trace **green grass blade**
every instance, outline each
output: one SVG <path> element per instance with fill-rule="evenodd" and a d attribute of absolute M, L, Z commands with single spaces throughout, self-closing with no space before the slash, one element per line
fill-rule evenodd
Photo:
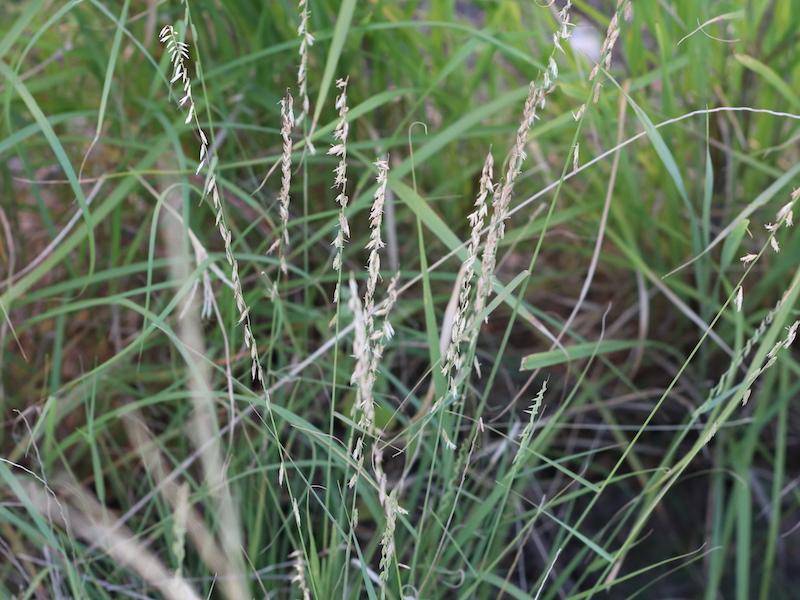
<path fill-rule="evenodd" d="M 600 355 L 632 349 L 641 346 L 640 342 L 627 340 L 601 340 L 603 341 L 581 343 L 568 346 L 561 350 L 544 351 L 527 356 L 522 359 L 520 370 L 533 370 L 558 365 L 593 356 L 595 354 Z"/>

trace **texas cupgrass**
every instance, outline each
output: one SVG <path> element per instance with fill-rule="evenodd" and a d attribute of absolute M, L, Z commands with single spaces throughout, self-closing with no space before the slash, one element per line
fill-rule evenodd
<path fill-rule="evenodd" d="M 111 98 L 119 131 L 106 142 L 128 160 L 140 149 L 126 141 L 133 123 L 146 157 L 102 178 L 120 189 L 91 203 L 91 224 L 68 224 L 20 274 L 14 225 L 56 206 L 49 195 L 24 204 L 52 157 L 37 148 L 6 162 L 21 209 L 0 206 L 8 277 L 0 286 L 0 340 L 26 347 L 35 334 L 53 340 L 53 352 L 3 363 L 2 383 L 40 361 L 42 373 L 23 384 L 24 394 L 44 398 L 0 430 L 18 458 L 32 448 L 23 478 L 37 488 L 3 503 L 3 531 L 27 509 L 35 524 L 11 542 L 9 565 L 0 568 L 0 592 L 93 598 L 121 592 L 189 599 L 214 594 L 232 600 L 252 595 L 299 597 L 584 597 L 631 592 L 692 596 L 701 580 L 707 598 L 722 592 L 765 600 L 783 591 L 773 555 L 791 535 L 792 425 L 800 270 L 776 304 L 797 249 L 792 212 L 800 190 L 769 221 L 758 252 L 749 247 L 763 230 L 755 211 L 797 178 L 796 147 L 779 141 L 799 116 L 756 106 L 777 101 L 795 105 L 792 62 L 786 53 L 759 54 L 761 48 L 779 48 L 787 0 L 761 1 L 709 21 L 672 43 L 726 2 L 638 4 L 634 30 L 632 0 L 613 0 L 614 12 L 601 19 L 597 2 L 578 2 L 582 20 L 600 24 L 586 82 L 572 41 L 571 2 L 556 0 L 542 10 L 557 16 L 556 31 L 517 39 L 497 30 L 510 15 L 537 16 L 536 2 L 510 12 L 495 4 L 395 3 L 301 0 L 261 11 L 251 30 L 226 40 L 219 33 L 249 28 L 251 13 L 220 10 L 211 0 L 192 0 L 204 20 L 192 23 L 188 0 L 170 0 L 130 18 L 126 0 L 118 21 L 96 27 L 79 1 L 69 8 L 98 48 L 104 31 L 114 35 L 94 142 L 100 140 L 106 100 Z M 0 65 L 11 124 L 36 122 L 0 141 L 0 156 L 40 129 L 62 164 L 78 138 L 71 112 L 51 113 L 60 91 L 36 107 L 47 77 L 67 79 L 84 54 L 60 52 L 67 67 L 57 73 L 48 59 L 15 77 L 33 46 L 17 54 L 15 37 L 58 41 L 39 21 L 50 16 L 25 7 L 17 24 L 1 24 Z M 668 519 L 685 498 L 662 502 L 669 488 L 691 489 L 710 472 L 707 514 L 678 516 L 707 530 L 707 558 L 682 565 L 693 577 L 669 577 L 657 543 L 642 534 L 655 507 Z M 161 30 L 181 117 L 145 101 L 147 119 L 113 87 L 118 46 L 139 83 L 160 15 L 184 13 L 183 24 Z M 113 358 L 88 371 L 74 367 L 73 311 L 111 304 Z M 220 245 L 206 249 L 200 241 L 209 225 L 191 199 L 191 188 L 163 180 L 171 147 L 178 155 L 188 126 L 202 205 L 211 205 Z M 77 300 L 69 297 L 78 277 L 55 282 L 76 245 L 109 226 L 110 270 L 90 273 Z M 127 203 L 142 207 L 131 184 L 144 186 L 158 202 L 145 264 L 147 285 L 129 289 L 118 273 L 138 275 L 146 227 L 130 227 Z M 273 227 L 247 189 L 251 166 L 269 160 L 279 172 Z M 415 254 L 385 288 L 384 236 L 394 271 L 415 216 L 435 263 Z M 554 366 L 526 411 L 518 402 L 540 374 L 522 375 L 515 369 L 522 351 Z M 423 113 L 432 126 L 419 141 L 424 163 L 403 158 L 402 128 Z M 504 120 L 520 72 L 540 62 L 517 123 Z M 259 158 L 257 131 L 279 111 L 278 156 Z M 681 190 L 704 193 L 702 222 L 683 227 L 688 208 L 672 201 Z M 130 428 L 119 448 L 108 425 L 133 413 L 156 427 Z M 573 302 L 587 239 L 597 227 L 597 242 L 581 296 Z M 637 109 L 638 122 L 624 120 L 630 98 L 665 119 L 655 126 L 663 145 Z M 243 288 L 258 272 L 249 263 L 268 264 L 286 284 Z M 555 189 L 547 216 L 535 210 L 524 225 L 509 218 Z M 206 73 L 186 42 L 205 33 L 213 68 Z M 302 188 L 304 237 L 290 236 L 293 210 Z M 669 313 L 670 302 L 703 329 L 699 340 Z M 127 339 L 141 345 L 135 374 L 125 371 Z M 82 478 L 77 492 L 53 475 L 64 465 Z M 746 79 L 745 94 L 719 77 L 731 66 Z M 397 167 L 390 180 L 387 159 L 370 166 L 365 156 L 391 150 Z M 493 165 L 503 131 L 512 132 L 502 170 Z M 370 138 L 353 143 L 350 119 L 357 113 Z M 460 215 L 468 202 L 464 243 L 448 228 Z M 615 117 L 601 88 L 613 80 L 620 108 Z M 559 410 L 543 424 L 541 414 L 549 386 Z M 597 225 L 595 200 L 604 193 L 612 212 Z M 232 316 L 244 339 L 231 348 L 225 321 Z M 650 139 L 633 160 L 615 160 L 637 140 Z M 409 325 L 392 345 L 397 303 Z M 701 158 L 705 136 L 707 171 L 668 158 Z M 693 255 L 694 273 L 661 271 Z M 251 254 L 250 239 L 264 239 L 273 255 Z M 669 550 L 684 551 L 683 526 L 669 538 Z M 77 431 L 66 433 L 76 407 L 87 408 Z M 328 57 L 315 55 L 312 15 Z M 632 437 L 626 434 L 643 406 L 650 412 Z M 633 547 L 643 571 L 621 568 Z M 686 124 L 696 115 L 709 115 L 705 133 Z M 291 21 L 292 39 L 271 39 L 285 29 L 274 17 Z M 148 297 L 139 328 L 136 296 L 144 289 Z M 635 367 L 613 348 L 635 346 Z M 238 381 L 232 373 L 244 363 L 254 382 Z M 228 398 L 231 418 L 223 428 L 216 423 Z M 149 144 L 153 114 L 165 130 Z M 232 296 L 217 304 L 211 279 Z M 18 481 L 0 457 L 0 480 Z M 312 141 L 328 145 L 327 156 L 313 157 Z M 474 12 L 492 26 L 474 34 Z M 462 85 L 471 93 L 436 100 Z M 317 407 L 329 403 L 327 432 Z M 129 463 L 141 483 L 127 488 Z M 480 373 L 478 357 L 491 364 L 488 379 Z M 248 222 L 239 235 L 232 209 Z M 367 266 L 348 279 L 345 264 Z M 618 145 L 602 150 L 615 126 Z M 784 173 L 762 196 L 762 182 Z M 219 451 L 222 433 L 231 433 L 225 454 Z M 439 431 L 425 430 L 433 415 L 439 417 Z M 319 80 L 319 107 L 308 100 Z M 424 279 L 424 297 L 409 292 Z M 558 316 L 567 304 L 579 318 Z M 296 96 L 278 97 L 288 83 Z M 401 199 L 392 215 L 391 191 Z M 663 395 L 650 405 L 649 388 Z M 136 44 L 141 27 L 151 39 Z M 289 261 L 302 252 L 302 269 Z M 3 403 L 14 386 L 2 385 Z"/>

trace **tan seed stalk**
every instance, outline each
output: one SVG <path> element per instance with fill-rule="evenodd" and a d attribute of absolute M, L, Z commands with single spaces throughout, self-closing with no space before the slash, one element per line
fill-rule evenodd
<path fill-rule="evenodd" d="M 291 560 L 294 573 L 291 579 L 291 582 L 296 584 L 302 596 L 303 600 L 311 600 L 311 594 L 306 580 L 305 573 L 306 566 L 302 551 L 298 550 L 294 550 L 289 556 Z"/>
<path fill-rule="evenodd" d="M 472 284 L 474 279 L 481 236 L 488 210 L 486 199 L 493 189 L 492 177 L 493 173 L 493 158 L 491 152 L 487 154 L 482 170 L 479 187 L 479 191 L 474 204 L 475 209 L 468 217 L 471 230 L 470 239 L 467 250 L 467 258 L 465 262 L 465 269 L 458 300 L 458 306 L 453 321 L 450 340 L 446 353 L 442 372 L 448 379 L 450 393 L 454 396 L 457 394 L 457 375 L 463 367 L 464 358 L 461 353 L 461 344 L 468 339 L 467 333 L 471 325 L 471 318 Z"/>
<path fill-rule="evenodd" d="M 368 276 L 366 289 L 364 297 L 364 309 L 368 335 L 372 336 L 373 330 L 374 296 L 380 269 L 380 256 L 379 252 L 385 245 L 381 237 L 381 231 L 386 191 L 388 179 L 388 159 L 379 159 L 374 163 L 378 171 L 376 178 L 377 184 L 370 213 L 370 238 L 366 248 L 369 252 L 368 265 Z"/>
<path fill-rule="evenodd" d="M 270 395 L 265 381 L 256 340 L 253 334 L 249 308 L 244 297 L 238 262 L 232 251 L 232 234 L 227 222 L 220 192 L 216 180 L 216 160 L 211 160 L 208 140 L 199 123 L 193 99 L 191 82 L 185 62 L 188 58 L 188 45 L 180 41 L 176 31 L 170 24 L 161 29 L 159 37 L 169 52 L 173 69 L 171 83 L 181 81 L 184 95 L 178 103 L 180 108 L 188 104 L 189 108 L 185 123 L 193 122 L 200 141 L 199 163 L 196 171 L 197 175 L 206 166 L 206 180 L 203 187 L 202 198 L 211 197 L 215 213 L 215 224 L 223 241 L 225 257 L 231 270 L 231 281 L 240 324 L 243 331 L 243 341 L 249 352 L 251 363 L 251 378 L 260 382 L 269 416 L 273 434 L 280 447 L 279 485 L 283 484 L 286 471 L 285 459 L 286 451 L 280 443 L 272 412 Z M 288 101 L 284 107 L 284 120 L 288 122 L 288 127 L 284 124 L 282 133 L 291 130 L 291 96 L 287 94 Z M 289 136 L 289 160 L 291 153 L 291 140 Z M 286 138 L 284 134 L 284 154 L 286 154 Z M 288 184 L 281 186 L 286 188 L 288 202 Z M 291 487 L 288 494 L 292 495 Z"/>
<path fill-rule="evenodd" d="M 334 187 L 337 191 L 336 201 L 340 208 L 338 219 L 338 227 L 336 237 L 333 242 L 336 252 L 333 261 L 333 269 L 340 273 L 343 259 L 343 250 L 345 242 L 350 236 L 349 225 L 345 213 L 349 200 L 347 193 L 347 142 L 349 131 L 349 124 L 347 117 L 349 110 L 347 103 L 347 89 L 348 79 L 338 79 L 336 84 L 340 92 L 335 105 L 340 115 L 334 133 L 335 142 L 328 151 L 329 155 L 337 156 L 339 161 L 334 171 Z M 333 299 L 334 303 L 338 304 L 340 295 L 340 280 L 337 281 Z"/>
<path fill-rule="evenodd" d="M 397 516 L 407 514 L 406 510 L 398 505 L 396 490 L 392 490 L 387 499 L 384 506 L 385 511 L 386 523 L 384 531 L 381 540 L 380 578 L 382 589 L 382 597 L 385 597 L 386 590 L 386 586 L 389 576 L 389 572 L 395 552 L 394 534 L 396 526 Z"/>
<path fill-rule="evenodd" d="M 592 103 L 598 103 L 603 81 L 598 77 L 601 67 L 607 71 L 610 70 L 612 61 L 614 48 L 619 38 L 620 32 L 619 17 L 621 13 L 626 21 L 630 21 L 633 17 L 633 6 L 630 0 L 618 0 L 616 9 L 607 29 L 607 32 L 601 47 L 599 60 L 590 73 L 589 80 L 592 84 Z M 582 104 L 579 108 L 573 115 L 576 121 L 580 120 L 584 115 L 586 108 L 586 104 Z"/>
<path fill-rule="evenodd" d="M 251 378 L 263 381 L 263 373 L 255 339 L 253 335 L 249 314 L 249 309 L 244 298 L 238 262 L 233 253 L 231 245 L 232 233 L 227 224 L 215 175 L 215 162 L 210 160 L 208 140 L 199 123 L 193 99 L 191 82 L 185 61 L 188 57 L 188 45 L 178 39 L 177 33 L 171 25 L 167 25 L 160 32 L 160 41 L 165 44 L 170 55 L 173 71 L 171 83 L 181 81 L 184 95 L 178 102 L 179 107 L 188 106 L 188 113 L 184 122 L 188 124 L 193 122 L 200 141 L 199 163 L 196 172 L 200 173 L 204 166 L 208 167 L 206 181 L 203 190 L 203 197 L 211 196 L 215 213 L 215 223 L 224 246 L 225 257 L 231 270 L 234 297 L 239 315 L 239 322 L 242 326 L 245 345 L 250 350 L 251 366 Z"/>
<path fill-rule="evenodd" d="M 298 0 L 299 23 L 297 33 L 300 40 L 300 46 L 298 51 L 299 57 L 299 63 L 297 75 L 297 87 L 300 98 L 301 106 L 301 111 L 297 116 L 295 123 L 299 126 L 308 115 L 310 108 L 307 85 L 307 77 L 309 48 L 314 44 L 314 37 L 309 31 L 309 21 L 310 13 L 308 9 L 308 0 Z M 307 148 L 313 155 L 314 149 L 310 140 L 306 139 Z"/>
<path fill-rule="evenodd" d="M 277 249 L 279 255 L 280 267 L 284 275 L 288 274 L 288 267 L 286 259 L 286 255 L 290 241 L 288 230 L 290 199 L 291 173 L 291 162 L 293 143 L 291 135 L 294 121 L 293 110 L 293 99 L 288 90 L 286 96 L 280 101 L 281 109 L 281 129 L 282 145 L 281 168 L 281 186 L 278 197 L 278 206 L 281 223 L 280 230 L 278 237 L 267 252 L 272 253 Z"/>
<path fill-rule="evenodd" d="M 555 57 L 561 49 L 559 41 L 567 40 L 571 34 L 570 12 L 571 2 L 567 3 L 559 13 L 560 28 L 554 37 L 556 41 L 550 55 L 540 84 L 535 81 L 531 82 L 513 147 L 510 153 L 505 177 L 502 183 L 494 188 L 493 203 L 493 211 L 482 258 L 483 268 L 477 286 L 475 313 L 480 315 L 485 307 L 491 291 L 491 282 L 496 266 L 496 256 L 497 248 L 505 233 L 505 222 L 508 216 L 514 185 L 521 171 L 522 165 L 526 157 L 525 150 L 530 130 L 538 116 L 538 111 L 545 107 L 547 96 L 553 91 L 558 75 L 558 69 Z"/>

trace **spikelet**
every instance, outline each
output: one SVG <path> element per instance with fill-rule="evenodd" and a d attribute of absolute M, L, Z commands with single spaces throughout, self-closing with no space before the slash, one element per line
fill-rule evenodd
<path fill-rule="evenodd" d="M 529 420 L 520 436 L 519 447 L 517 452 L 513 460 L 515 464 L 524 458 L 533 433 L 537 417 L 540 411 L 544 396 L 547 389 L 547 380 L 545 380 L 536 396 L 532 402 L 531 407 L 526 411 L 529 415 Z"/>
<path fill-rule="evenodd" d="M 791 227 L 793 224 L 793 205 L 797 200 L 800 193 L 798 190 L 794 190 L 791 195 L 791 200 L 786 204 L 777 212 L 775 222 L 765 225 L 766 230 L 770 233 L 768 241 L 774 253 L 780 253 L 780 247 L 776 236 L 781 227 Z"/>
<path fill-rule="evenodd" d="M 335 104 L 340 116 L 334 132 L 335 142 L 328 151 L 329 155 L 337 156 L 339 161 L 334 171 L 334 187 L 337 191 L 336 201 L 340 208 L 339 215 L 339 223 L 336 236 L 333 242 L 335 253 L 333 261 L 333 269 L 341 273 L 343 257 L 343 250 L 345 242 L 350 236 L 349 225 L 345 213 L 349 200 L 347 193 L 347 142 L 349 131 L 349 124 L 347 117 L 349 110 L 347 103 L 347 90 L 348 78 L 338 80 L 336 84 L 340 92 Z M 334 292 L 333 302 L 338 304 L 340 297 L 340 284 L 338 280 Z"/>
<path fill-rule="evenodd" d="M 743 256 L 738 259 L 745 265 L 746 265 L 752 262 L 758 258 L 757 254 L 750 253 Z"/>
<path fill-rule="evenodd" d="M 787 335 L 783 342 L 783 347 L 787 349 L 791 346 L 796 338 L 797 331 L 800 321 L 795 321 L 787 330 Z"/>
<path fill-rule="evenodd" d="M 719 420 L 714 420 L 711 425 L 710 429 L 705 435 L 703 441 L 704 445 L 708 445 L 718 431 L 719 425 Z"/>
<path fill-rule="evenodd" d="M 793 205 L 796 200 L 796 195 L 798 191 L 796 189 L 792 196 L 793 200 L 786 204 L 778 211 L 777 216 L 777 221 L 783 224 L 787 227 L 793 226 Z"/>
<path fill-rule="evenodd" d="M 406 510 L 399 506 L 396 495 L 396 490 L 393 490 L 388 496 L 384 504 L 386 523 L 381 541 L 380 579 L 382 591 L 385 595 L 385 587 L 388 581 L 389 576 L 389 572 L 395 552 L 394 534 L 396 526 L 397 516 L 407 514 Z"/>
<path fill-rule="evenodd" d="M 375 316 L 383 317 L 383 321 L 382 326 L 378 329 L 373 331 L 370 337 L 371 348 L 370 349 L 371 357 L 370 368 L 374 374 L 377 370 L 377 368 L 382 358 L 386 343 L 391 340 L 394 335 L 394 330 L 389 320 L 389 317 L 398 297 L 399 272 L 393 276 L 387 286 L 386 297 L 375 310 Z"/>
<path fill-rule="evenodd" d="M 378 443 L 374 443 L 372 447 L 372 465 L 378 487 L 378 496 L 380 505 L 384 507 L 388 498 L 387 491 L 388 479 L 382 465 L 383 465 L 383 451 Z"/>
<path fill-rule="evenodd" d="M 171 83 L 181 82 L 184 96 L 177 102 L 179 107 L 188 107 L 185 124 L 193 123 L 200 141 L 199 163 L 195 174 L 207 167 L 206 179 L 203 189 L 203 198 L 211 196 L 215 214 L 215 224 L 223 241 L 225 257 L 231 271 L 234 298 L 239 316 L 239 323 L 242 327 L 244 343 L 249 351 L 251 360 L 251 378 L 263 382 L 263 372 L 255 339 L 253 335 L 249 314 L 249 308 L 244 298 L 238 263 L 232 251 L 232 234 L 226 220 L 219 190 L 216 183 L 215 166 L 216 162 L 211 160 L 208 140 L 198 121 L 192 94 L 192 86 L 186 63 L 189 56 L 188 45 L 178 39 L 178 34 L 171 25 L 166 25 L 159 34 L 159 39 L 166 47 L 169 53 L 173 70 Z"/>

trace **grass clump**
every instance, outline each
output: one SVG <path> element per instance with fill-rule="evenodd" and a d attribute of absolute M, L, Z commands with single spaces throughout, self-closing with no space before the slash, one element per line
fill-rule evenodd
<path fill-rule="evenodd" d="M 800 242 L 793 226 L 800 176 L 797 32 L 800 16 L 790 0 L 704 1 L 409 2 L 190 0 L 56 3 L 32 0 L 8 4 L 0 24 L 2 201 L 0 207 L 1 451 L 0 596 L 12 598 L 563 598 L 618 597 L 791 598 L 797 571 L 797 353 Z"/>

